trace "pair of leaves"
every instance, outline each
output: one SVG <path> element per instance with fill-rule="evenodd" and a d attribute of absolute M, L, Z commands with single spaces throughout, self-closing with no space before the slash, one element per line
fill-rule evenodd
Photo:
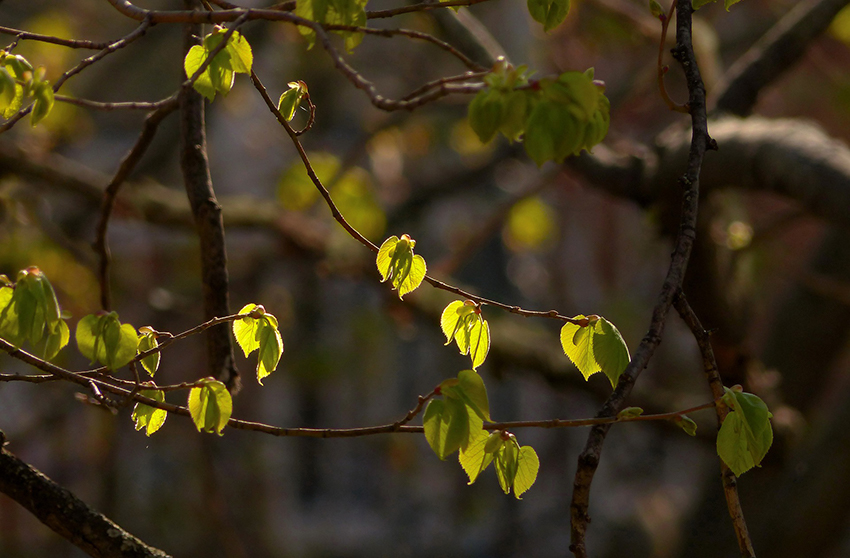
<path fill-rule="evenodd" d="M 499 131 L 511 141 L 522 139 L 527 154 L 539 165 L 549 160 L 560 162 L 584 149 L 589 151 L 606 136 L 610 120 L 610 104 L 602 91 L 603 87 L 593 80 L 593 71 L 563 73 L 557 79 L 547 78 L 529 84 L 524 67 L 514 69 L 501 60 L 485 80 L 489 87 L 479 92 L 469 106 L 469 123 L 481 141 L 487 143 Z"/>
<path fill-rule="evenodd" d="M 136 403 L 132 414 L 132 418 L 135 423 L 135 427 L 137 431 L 144 428 L 147 436 L 150 436 L 162 427 L 167 417 L 167 410 L 149 406 L 142 403 Z M 146 390 L 141 390 L 139 394 L 161 403 L 165 402 L 165 398 L 164 394 L 161 390 L 150 389 Z M 142 384 L 146 386 L 151 384 Z"/>
<path fill-rule="evenodd" d="M 216 433 L 220 435 L 230 418 L 232 411 L 232 397 L 223 383 L 212 378 L 205 378 L 200 381 L 198 386 L 191 388 L 188 403 L 190 414 L 199 432 Z"/>
<path fill-rule="evenodd" d="M 719 456 L 729 467 L 737 477 L 760 464 L 772 444 L 773 438 L 772 428 L 769 420 L 772 416 L 766 405 L 759 397 L 733 389 L 724 388 L 725 392 L 722 401 L 730 410 L 722 424 L 717 439 L 717 451 Z"/>
<path fill-rule="evenodd" d="M 489 323 L 482 317 L 480 308 L 471 300 L 464 301 L 454 301 L 445 308 L 441 316 L 441 328 L 447 339 L 446 345 L 450 344 L 454 339 L 462 355 L 470 355 L 472 362 L 472 368 L 475 369 L 483 363 L 488 353 L 490 345 Z"/>
<path fill-rule="evenodd" d="M 286 119 L 288 121 L 292 120 L 298 107 L 309 92 L 305 81 L 288 82 L 289 89 L 282 94 L 279 100 L 278 109 Z"/>
<path fill-rule="evenodd" d="M 494 461 L 498 480 L 501 487 L 505 494 L 509 494 L 512 489 L 517 500 L 535 483 L 539 468 L 539 459 L 534 449 L 530 446 L 524 446 L 520 447 L 515 436 L 505 431 L 494 431 L 488 436 L 486 431 L 482 431 L 482 435 L 477 436 L 473 442 L 460 452 L 459 457 L 460 464 L 470 479 L 469 484 L 474 483 L 482 472 Z"/>
<path fill-rule="evenodd" d="M 223 49 L 217 53 L 193 84 L 194 89 L 212 102 L 217 92 L 227 94 L 231 89 L 235 78 L 235 74 L 242 73 L 250 74 L 252 68 L 253 58 L 252 50 L 249 43 L 240 33 L 234 31 Z M 214 31 L 205 37 L 202 45 L 196 45 L 191 48 L 184 59 L 184 67 L 187 77 L 191 78 L 201 67 L 215 48 L 219 46 L 227 30 L 217 26 Z"/>
<path fill-rule="evenodd" d="M 0 288 L 0 336 L 17 347 L 28 341 L 33 347 L 36 354 L 46 360 L 51 360 L 70 340 L 70 331 L 62 316 L 55 293 L 46 276 L 36 266 L 18 272 L 17 281 L 14 285 L 4 276 L 0 276 L 0 280 L 3 284 Z"/>
<path fill-rule="evenodd" d="M 389 280 L 398 293 L 400 299 L 406 294 L 418 288 L 427 273 L 427 267 L 424 258 L 419 255 L 414 255 L 413 250 L 416 242 L 405 233 L 400 239 L 395 236 L 389 237 L 380 247 L 376 260 L 377 267 L 382 277 L 382 282 Z"/>
<path fill-rule="evenodd" d="M 77 326 L 75 335 L 78 348 L 82 354 L 92 362 L 98 362 L 111 370 L 116 370 L 126 365 L 136 357 L 139 344 L 139 337 L 134 327 L 130 324 L 122 324 L 119 320 L 118 314 L 114 312 L 102 312 L 98 314 L 88 315 L 81 319 Z"/>
<path fill-rule="evenodd" d="M 483 420 L 490 420 L 488 399 L 485 385 L 479 375 L 474 370 L 464 370 L 459 373 L 457 378 L 448 379 L 441 383 L 438 390 L 444 399 L 434 399 L 429 402 L 423 417 L 423 426 L 426 439 L 434 452 L 443 460 L 459 449 L 465 449 L 479 436 L 483 433 Z"/>
<path fill-rule="evenodd" d="M 19 55 L 12 55 L 4 51 L 0 53 L 0 113 L 2 117 L 8 119 L 21 109 L 25 99 L 32 99 L 31 124 L 34 126 L 47 117 L 54 105 L 54 92 L 52 87 L 45 77 L 45 69 L 41 67 L 36 69 L 23 57 Z"/>
<path fill-rule="evenodd" d="M 533 19 L 544 25 L 544 31 L 547 32 L 556 27 L 566 18 L 570 9 L 571 0 L 527 0 L 527 7 Z"/>
<path fill-rule="evenodd" d="M 601 371 L 607 376 L 613 387 L 617 384 L 618 379 L 630 361 L 630 355 L 626 344 L 617 328 L 605 318 L 594 315 L 589 316 L 579 315 L 572 318 L 581 324 L 568 323 L 563 326 L 560 335 L 561 342 L 564 352 L 587 380 L 592 375 Z"/>
<path fill-rule="evenodd" d="M 365 9 L 368 0 L 297 0 L 295 14 L 305 19 L 319 23 L 335 25 L 345 25 L 362 27 L 366 26 L 367 19 Z M 346 50 L 350 52 L 363 40 L 363 33 L 351 31 L 340 30 L 334 32 L 343 36 Z M 312 48 L 315 43 L 316 37 L 315 31 L 305 26 L 299 26 L 299 32 L 308 40 L 308 48 Z"/>
<path fill-rule="evenodd" d="M 276 369 L 284 349 L 282 339 L 278 329 L 278 322 L 274 315 L 266 313 L 262 306 L 251 303 L 244 306 L 238 314 L 244 315 L 233 322 L 233 332 L 237 342 L 242 349 L 246 357 L 255 350 L 258 350 L 257 379 L 262 386 L 262 380 Z"/>

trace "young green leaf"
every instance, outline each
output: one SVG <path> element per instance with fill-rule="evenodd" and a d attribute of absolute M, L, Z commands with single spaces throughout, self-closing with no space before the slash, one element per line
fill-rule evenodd
<path fill-rule="evenodd" d="M 485 384 L 479 375 L 473 370 L 463 370 L 458 375 L 459 382 L 454 388 L 461 396 L 469 408 L 473 410 L 482 420 L 490 421 L 489 407 L 489 403 Z"/>
<path fill-rule="evenodd" d="M 677 416 L 674 420 L 675 423 L 686 432 L 689 436 L 696 436 L 697 424 L 693 420 L 686 416 Z"/>
<path fill-rule="evenodd" d="M 618 413 L 617 416 L 618 419 L 622 419 L 631 418 L 639 416 L 643 414 L 643 409 L 639 407 L 633 407 L 629 407 L 625 408 Z"/>
<path fill-rule="evenodd" d="M 150 326 L 145 326 L 139 329 L 139 337 L 138 352 L 142 353 L 158 347 L 157 337 L 155 331 Z M 156 352 L 141 359 L 141 363 L 143 367 L 152 378 L 158 369 L 160 362 L 161 352 Z"/>
<path fill-rule="evenodd" d="M 628 349 L 617 328 L 605 319 L 594 315 L 590 316 L 578 315 L 572 319 L 584 323 L 586 320 L 586 325 L 567 323 L 563 326 L 560 336 L 563 350 L 587 380 L 592 375 L 601 371 L 608 377 L 612 385 L 616 386 L 619 377 L 625 369 L 630 360 Z"/>
<path fill-rule="evenodd" d="M 278 109 L 287 121 L 292 120 L 298 107 L 306 96 L 308 90 L 305 81 L 288 82 L 289 89 L 281 95 L 278 105 Z"/>
<path fill-rule="evenodd" d="M 539 459 L 534 449 L 530 446 L 521 446 L 517 460 L 517 469 L 513 484 L 513 488 L 514 494 L 517 499 L 521 499 L 521 495 L 529 489 L 535 483 L 539 469 Z"/>
<path fill-rule="evenodd" d="M 722 423 L 717 439 L 717 451 L 719 456 L 730 468 L 737 477 L 760 464 L 772 444 L 773 438 L 772 428 L 769 420 L 772 416 L 764 402 L 759 398 L 752 394 L 726 389 L 722 401 L 731 409 Z"/>
<path fill-rule="evenodd" d="M 466 449 L 459 452 L 459 462 L 469 479 L 468 484 L 473 484 L 478 477 L 489 465 L 493 460 L 498 449 L 487 450 L 489 441 L 495 438 L 499 443 L 501 433 L 496 431 L 488 435 L 488 431 L 481 430 L 471 436 L 471 439 Z"/>
<path fill-rule="evenodd" d="M 136 403 L 132 414 L 132 418 L 135 423 L 135 427 L 137 431 L 145 428 L 146 435 L 150 436 L 162 427 L 167 417 L 167 411 L 140 403 Z M 140 390 L 139 395 L 152 399 L 159 402 L 165 402 L 165 394 L 160 390 Z"/>
<path fill-rule="evenodd" d="M 507 99 L 500 90 L 486 89 L 479 92 L 470 104 L 468 110 L 469 123 L 473 130 L 478 136 L 482 143 L 486 143 L 493 139 L 496 133 L 502 125 L 504 115 L 507 109 Z"/>
<path fill-rule="evenodd" d="M 258 305 L 249 302 L 237 313 L 243 316 L 234 321 L 232 327 L 235 338 L 238 344 L 242 349 L 245 357 L 255 350 L 259 348 L 259 343 L 257 336 L 260 320 L 249 315 L 254 312 Z"/>
<path fill-rule="evenodd" d="M 53 359 L 59 352 L 63 348 L 67 345 L 70 339 L 70 331 L 68 325 L 64 320 L 60 320 L 53 325 L 47 325 L 46 334 L 39 343 L 34 345 L 35 353 L 44 360 L 49 361 Z"/>
<path fill-rule="evenodd" d="M 664 11 L 660 4 L 659 4 L 657 0 L 649 0 L 649 8 L 651 13 L 655 18 L 659 18 L 664 15 Z M 693 7 L 696 9 L 696 6 Z"/>
<path fill-rule="evenodd" d="M 201 385 L 190 390 L 188 405 L 191 416 L 199 432 L 216 433 L 220 435 L 230 418 L 232 411 L 232 399 L 224 384 L 212 378 L 206 378 L 200 381 Z"/>
<path fill-rule="evenodd" d="M 518 458 L 520 449 L 515 436 L 511 433 L 509 439 L 504 443 L 501 449 L 497 454 L 495 460 L 495 467 L 499 484 L 505 494 L 509 494 L 516 477 L 518 468 Z"/>
<path fill-rule="evenodd" d="M 455 340 L 461 354 L 469 354 L 472 360 L 473 370 L 483 363 L 489 351 L 490 343 L 489 323 L 482 317 L 480 309 L 473 301 L 468 300 L 463 302 L 459 301 L 452 302 L 445 308 L 441 316 L 441 328 L 447 339 L 447 344 Z"/>
<path fill-rule="evenodd" d="M 2 70 L 13 78 L 11 90 L 4 90 L 4 103 L 0 105 L 0 113 L 2 117 L 7 119 L 11 117 L 21 109 L 25 95 L 23 86 L 18 81 L 26 82 L 31 79 L 33 68 L 26 59 L 19 55 L 11 55 L 4 53 L 0 53 L 0 61 L 2 61 Z M 30 76 L 29 80 L 26 76 Z"/>
<path fill-rule="evenodd" d="M 380 247 L 376 260 L 377 267 L 382 277 L 382 283 L 390 279 L 393 286 L 398 292 L 400 300 L 406 294 L 418 288 L 426 275 L 427 269 L 424 258 L 418 255 L 414 255 L 413 251 L 416 241 L 405 234 L 400 239 L 395 236 L 389 237 Z"/>
<path fill-rule="evenodd" d="M 259 347 L 257 374 L 258 381 L 262 386 L 262 379 L 269 375 L 276 369 L 284 349 L 282 339 L 278 329 L 278 323 L 275 317 L 269 314 L 265 314 L 260 320 L 262 325 L 257 332 Z"/>
<path fill-rule="evenodd" d="M 251 48 L 247 40 L 238 32 L 234 30 L 225 48 L 218 52 L 205 69 L 193 84 L 194 89 L 212 102 L 217 92 L 227 94 L 232 87 L 236 73 L 251 73 L 253 58 Z M 197 72 L 223 39 L 227 31 L 222 27 L 216 27 L 213 32 L 204 37 L 202 45 L 196 45 L 191 48 L 184 59 L 184 69 L 187 77 L 191 78 Z"/>
<path fill-rule="evenodd" d="M 527 7 L 533 19 L 544 25 L 544 31 L 548 32 L 565 20 L 570 8 L 570 0 L 527 0 Z"/>
<path fill-rule="evenodd" d="M 5 276 L 0 291 L 0 336 L 17 347 L 21 346 L 24 342 L 29 341 L 37 354 L 46 360 L 52 359 L 68 342 L 70 336 L 67 326 L 61 317 L 61 312 L 53 288 L 45 275 L 36 266 L 18 272 L 16 284 L 12 284 Z"/>
<path fill-rule="evenodd" d="M 131 324 L 121 324 L 115 311 L 96 315 L 89 315 L 81 319 L 77 326 L 75 337 L 79 349 L 82 354 L 93 362 L 97 361 L 111 370 L 115 370 L 128 364 L 136 356 L 139 340 L 138 334 Z"/>
<path fill-rule="evenodd" d="M 47 81 L 42 81 L 34 84 L 33 89 L 34 102 L 31 114 L 31 125 L 34 126 L 36 125 L 49 115 L 54 105 L 54 93 L 53 89 Z"/>

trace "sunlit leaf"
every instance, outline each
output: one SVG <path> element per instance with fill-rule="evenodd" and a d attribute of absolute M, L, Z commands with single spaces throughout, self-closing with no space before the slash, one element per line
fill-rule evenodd
<path fill-rule="evenodd" d="M 400 239 L 395 236 L 390 236 L 381 246 L 375 261 L 382 278 L 382 283 L 390 279 L 393 286 L 398 292 L 400 298 L 419 287 L 427 272 L 425 260 L 421 256 L 413 254 L 414 240 L 407 235 L 403 235 Z"/>
<path fill-rule="evenodd" d="M 138 348 L 138 352 L 142 353 L 158 347 L 158 343 L 156 335 L 152 328 L 146 326 L 139 329 L 140 334 Z M 143 367 L 152 378 L 158 369 L 160 362 L 161 352 L 156 352 L 141 359 L 141 363 Z"/>
<path fill-rule="evenodd" d="M 262 379 L 270 374 L 276 369 L 284 349 L 282 339 L 278 329 L 278 324 L 276 319 L 271 314 L 267 314 L 258 321 L 262 323 L 257 332 L 259 348 L 257 375 L 258 381 L 262 386 Z"/>
<path fill-rule="evenodd" d="M 306 96 L 307 90 L 306 83 L 302 81 L 288 82 L 288 88 L 280 97 L 278 105 L 278 109 L 287 121 L 292 120 L 299 105 Z"/>
<path fill-rule="evenodd" d="M 259 320 L 247 315 L 257 307 L 257 304 L 249 303 L 242 308 L 238 313 L 244 316 L 233 321 L 232 329 L 237 343 L 242 349 L 245 357 L 246 357 L 255 350 L 259 348 L 259 342 L 257 338 L 257 330 L 259 326 Z"/>
<path fill-rule="evenodd" d="M 494 458 L 494 452 L 487 452 L 485 448 L 489 439 L 494 435 L 498 438 L 501 435 L 498 431 L 488 435 L 488 431 L 481 430 L 472 436 L 470 441 L 466 449 L 459 452 L 459 462 L 469 478 L 469 484 L 473 484 L 480 474 L 487 468 Z"/>
<path fill-rule="evenodd" d="M 539 459 L 534 449 L 530 446 L 524 446 L 520 448 L 517 460 L 517 469 L 513 484 L 513 488 L 514 494 L 517 499 L 533 485 L 536 480 L 539 469 Z"/>
<path fill-rule="evenodd" d="M 167 411 L 140 403 L 136 403 L 132 414 L 132 418 L 135 423 L 135 427 L 137 431 L 144 428 L 147 436 L 150 436 L 161 428 L 167 417 Z M 160 390 L 140 390 L 139 395 L 152 399 L 158 402 L 165 402 L 165 394 Z"/>
<path fill-rule="evenodd" d="M 131 324 L 121 324 L 116 313 L 111 312 L 98 315 L 89 315 L 81 319 L 78 323 L 75 336 L 78 348 L 83 355 L 93 362 L 97 361 L 111 370 L 115 370 L 126 365 L 136 357 L 139 340 L 138 335 Z"/>
<path fill-rule="evenodd" d="M 620 375 L 624 372 L 630 361 L 630 356 L 628 348 L 619 331 L 614 325 L 601 316 L 594 326 L 592 344 L 594 357 L 599 366 L 611 382 L 612 386 L 616 386 Z"/>
<path fill-rule="evenodd" d="M 199 431 L 221 434 L 223 429 L 229 420 L 232 412 L 232 399 L 224 384 L 211 378 L 207 378 L 201 381 L 202 385 L 191 389 L 189 394 L 188 405 L 192 419 Z"/>
<path fill-rule="evenodd" d="M 489 403 L 485 384 L 479 375 L 473 370 L 463 370 L 458 375 L 459 384 L 455 387 L 462 395 L 467 405 L 483 420 L 490 421 Z"/>
<path fill-rule="evenodd" d="M 368 0 L 297 0 L 295 14 L 309 20 L 321 23 L 357 26 L 362 27 L 366 25 L 366 18 L 365 7 Z M 333 31 L 344 37 L 345 48 L 350 52 L 362 41 L 363 33 L 350 31 Z M 312 48 L 315 42 L 316 36 L 313 30 L 305 26 L 298 26 L 299 32 L 308 40 L 308 48 Z"/>

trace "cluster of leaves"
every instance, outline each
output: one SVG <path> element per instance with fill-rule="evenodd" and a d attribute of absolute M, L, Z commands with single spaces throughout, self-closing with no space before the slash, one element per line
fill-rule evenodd
<path fill-rule="evenodd" d="M 217 92 L 225 95 L 231 90 L 237 73 L 251 74 L 253 60 L 253 54 L 249 43 L 239 32 L 233 31 L 225 46 L 212 58 L 207 66 L 193 84 L 194 89 L 212 102 Z M 187 77 L 191 78 L 202 66 L 212 53 L 221 43 L 227 30 L 219 25 L 212 32 L 204 37 L 202 45 L 196 45 L 191 48 L 184 59 L 184 69 Z"/>
<path fill-rule="evenodd" d="M 512 141 L 523 141 L 527 153 L 539 166 L 549 160 L 560 162 L 584 149 L 590 150 L 604 138 L 608 131 L 610 103 L 603 93 L 604 86 L 593 79 L 593 68 L 583 72 L 566 72 L 555 78 L 546 78 L 530 81 L 526 66 L 513 67 L 504 60 L 499 60 L 484 80 L 488 87 L 479 92 L 469 106 L 469 123 L 482 142 L 489 142 L 499 132 Z"/>
<path fill-rule="evenodd" d="M 23 57 L 19 55 L 13 55 L 6 51 L 0 51 L 0 113 L 2 117 L 8 119 L 21 109 L 25 101 L 32 100 L 31 123 L 34 126 L 46 117 L 52 109 L 54 104 L 54 91 L 48 80 L 45 79 L 45 68 L 41 67 L 36 69 Z"/>
<path fill-rule="evenodd" d="M 614 388 L 630 360 L 628 348 L 619 331 L 613 324 L 604 318 L 596 315 L 585 316 L 579 315 L 572 318 L 576 323 L 567 323 L 562 327 L 560 335 L 562 347 L 565 353 L 586 379 L 598 372 L 605 373 Z"/>
<path fill-rule="evenodd" d="M 278 322 L 274 315 L 265 312 L 264 306 L 251 303 L 244 306 L 239 313 L 242 317 L 233 322 L 233 333 L 246 358 L 253 351 L 258 350 L 257 379 L 262 386 L 263 379 L 276 369 L 284 349 L 282 339 L 278 329 Z"/>
<path fill-rule="evenodd" d="M 364 27 L 367 20 L 365 9 L 368 0 L 297 0 L 295 14 L 305 19 L 323 24 L 342 25 Z M 343 36 L 346 50 L 350 52 L 363 41 L 363 33 L 354 31 L 340 30 L 335 32 Z M 306 38 L 310 49 L 315 44 L 316 32 L 305 26 L 299 26 L 299 32 Z"/>
<path fill-rule="evenodd" d="M 53 359 L 62 348 L 68 344 L 70 337 L 70 332 L 61 311 L 54 291 L 46 276 L 36 267 L 31 267 L 18 273 L 16 282 L 12 283 L 5 275 L 0 275 L 0 336 L 18 348 L 28 341 L 36 354 L 47 361 Z"/>
<path fill-rule="evenodd" d="M 78 323 L 75 336 L 79 351 L 92 362 L 98 362 L 111 370 L 116 370 L 128 364 L 136 358 L 139 341 L 139 335 L 131 324 L 121 324 L 117 312 L 100 312 L 83 317 Z"/>
<path fill-rule="evenodd" d="M 504 431 L 489 432 L 483 428 L 484 421 L 490 421 L 489 404 L 485 385 L 479 375 L 473 370 L 463 370 L 456 377 L 443 381 L 435 391 L 443 399 L 432 399 L 425 410 L 423 424 L 426 439 L 437 456 L 444 460 L 455 451 L 459 451 L 459 462 L 467 474 L 471 485 L 489 465 L 495 461 L 498 481 L 506 494 L 513 490 L 517 499 L 535 482 L 539 467 L 537 455 L 530 446 L 520 447 L 514 435 Z"/>

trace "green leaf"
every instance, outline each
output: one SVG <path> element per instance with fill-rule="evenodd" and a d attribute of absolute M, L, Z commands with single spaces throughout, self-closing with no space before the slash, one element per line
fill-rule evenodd
<path fill-rule="evenodd" d="M 382 276 L 382 283 L 390 279 L 393 286 L 398 292 L 400 300 L 406 294 L 418 288 L 425 276 L 427 271 L 425 260 L 421 256 L 412 254 L 416 242 L 406 234 L 399 238 L 393 235 L 383 242 L 379 250 L 376 260 L 377 267 Z"/>
<path fill-rule="evenodd" d="M 527 0 L 527 5 L 529 12 L 534 19 L 544 25 L 544 31 L 548 31 L 554 28 L 564 21 L 570 9 L 570 0 Z"/>
<path fill-rule="evenodd" d="M 0 67 L 0 111 L 4 111 L 14 102 L 16 95 L 16 90 L 17 84 L 14 77 L 11 74 L 5 67 Z"/>
<path fill-rule="evenodd" d="M 39 343 L 34 346 L 36 354 L 44 360 L 49 361 L 53 359 L 68 343 L 70 339 L 70 332 L 67 324 L 64 320 L 60 320 L 51 326 L 47 325 L 47 333 Z"/>
<path fill-rule="evenodd" d="M 519 451 L 517 467 L 516 473 L 513 484 L 514 495 L 518 499 L 533 485 L 536 480 L 539 469 L 539 459 L 534 449 L 530 446 L 522 446 Z"/>
<path fill-rule="evenodd" d="M 49 115 L 54 105 L 54 91 L 48 82 L 44 81 L 35 85 L 33 92 L 34 98 L 34 103 L 31 115 L 31 125 L 34 126 L 36 125 Z"/>
<path fill-rule="evenodd" d="M 458 375 L 459 384 L 455 387 L 461 394 L 466 404 L 483 420 L 490 421 L 489 404 L 486 387 L 481 377 L 473 370 L 463 370 Z"/>
<path fill-rule="evenodd" d="M 673 421 L 689 435 L 692 436 L 696 436 L 697 424 L 693 420 L 688 417 L 683 415 L 684 416 L 677 416 Z"/>
<path fill-rule="evenodd" d="M 492 89 L 487 89 L 479 92 L 469 105 L 468 112 L 469 123 L 473 130 L 478 136 L 482 143 L 486 143 L 493 139 L 503 122 L 503 116 L 508 108 L 507 99 L 502 92 Z"/>
<path fill-rule="evenodd" d="M 580 371 L 586 380 L 592 375 L 600 371 L 600 368 L 594 356 L 592 348 L 592 326 L 588 325 L 583 327 L 572 323 L 566 323 L 561 330 L 560 336 L 562 347 L 566 355 Z M 587 318 L 583 315 L 579 315 L 572 318 L 575 320 L 584 320 Z"/>
<path fill-rule="evenodd" d="M 156 334 L 153 329 L 148 326 L 145 326 L 139 329 L 140 337 L 139 336 L 138 352 L 142 353 L 158 347 L 158 343 Z M 156 352 L 141 359 L 141 363 L 143 367 L 152 378 L 160 365 L 161 352 Z"/>
<path fill-rule="evenodd" d="M 769 420 L 772 416 L 764 402 L 759 398 L 752 394 L 726 389 L 722 400 L 730 410 L 723 422 L 717 437 L 717 452 L 721 459 L 728 465 L 735 475 L 739 476 L 754 467 L 759 465 L 772 444 L 773 438 L 772 428 Z"/>
<path fill-rule="evenodd" d="M 8 103 L 0 104 L 0 110 L 2 113 L 2 117 L 8 119 L 16 113 L 22 108 L 24 97 L 24 87 L 15 80 L 26 81 L 25 74 L 33 71 L 32 66 L 22 57 L 18 55 L 7 55 L 2 58 L 3 65 L 2 69 L 13 78 L 12 87 L 11 91 L 5 91 L 4 100 L 8 99 Z"/>
<path fill-rule="evenodd" d="M 150 436 L 161 428 L 167 417 L 167 411 L 140 403 L 136 403 L 132 414 L 132 418 L 135 423 L 135 427 L 137 431 L 145 428 L 146 435 Z M 139 394 L 159 402 L 165 402 L 165 394 L 160 390 L 141 390 Z"/>
<path fill-rule="evenodd" d="M 232 329 L 236 340 L 238 344 L 242 349 L 245 357 L 255 350 L 259 348 L 259 341 L 257 337 L 257 332 L 260 320 L 254 318 L 247 315 L 257 308 L 257 304 L 249 303 L 238 312 L 242 317 L 233 321 Z"/>
<path fill-rule="evenodd" d="M 509 494 L 517 475 L 519 447 L 516 441 L 516 437 L 511 434 L 510 438 L 496 455 L 495 462 L 495 467 L 497 474 L 497 478 L 501 487 L 505 494 Z"/>
<path fill-rule="evenodd" d="M 247 40 L 238 31 L 234 31 L 225 48 L 226 51 L 229 56 L 230 68 L 234 73 L 241 73 L 250 74 L 252 69 L 253 61 L 253 56 L 251 47 Z"/>
<path fill-rule="evenodd" d="M 446 445 L 446 439 L 451 416 L 444 401 L 435 399 L 430 401 L 423 416 L 423 425 L 425 437 L 432 449 L 442 461 L 452 452 L 447 450 Z"/>
<path fill-rule="evenodd" d="M 207 58 L 209 53 L 202 45 L 196 45 L 191 47 L 184 60 L 184 68 L 187 78 L 191 78 L 202 65 Z M 213 84 L 209 70 L 208 68 L 197 78 L 193 85 L 194 89 L 210 101 L 214 100 L 216 92 L 216 88 Z"/>
<path fill-rule="evenodd" d="M 625 369 L 630 360 L 628 349 L 617 328 L 605 319 L 596 315 L 589 316 L 579 315 L 572 318 L 577 321 L 587 322 L 586 326 L 570 323 L 564 324 L 560 335 L 562 347 L 565 353 L 580 371 L 586 380 L 592 375 L 601 371 L 607 376 L 611 384 L 615 387 L 619 377 Z"/>
<path fill-rule="evenodd" d="M 644 411 L 641 407 L 627 407 L 619 412 L 617 415 L 618 419 L 632 418 L 642 415 Z"/>
<path fill-rule="evenodd" d="M 275 317 L 270 314 L 265 314 L 259 321 L 261 326 L 257 329 L 257 339 L 259 347 L 257 374 L 258 381 L 262 386 L 262 379 L 270 374 L 276 369 L 284 349 L 282 339 L 278 329 L 278 323 Z"/>
<path fill-rule="evenodd" d="M 281 95 L 278 105 L 278 109 L 287 121 L 292 120 L 298 107 L 306 96 L 308 90 L 305 82 L 302 81 L 288 82 L 289 89 Z"/>
<path fill-rule="evenodd" d="M 475 369 L 484 362 L 489 351 L 490 343 L 489 323 L 481 317 L 480 310 L 472 300 L 462 301 L 456 301 L 449 304 L 444 310 L 441 316 L 441 328 L 447 339 L 447 344 L 455 340 L 461 354 L 469 354 L 472 360 L 472 365 Z"/>
<path fill-rule="evenodd" d="M 97 361 L 111 370 L 115 370 L 128 364 L 136 356 L 139 340 L 138 335 L 131 324 L 121 324 L 115 311 L 98 315 L 89 315 L 81 319 L 77 326 L 75 338 L 80 352 L 92 362 Z"/>
<path fill-rule="evenodd" d="M 616 387 L 620 375 L 624 372 L 630 361 L 630 356 L 628 348 L 619 331 L 614 325 L 601 316 L 594 326 L 592 344 L 594 357 L 603 372 L 611 382 L 612 386 Z"/>
<path fill-rule="evenodd" d="M 657 0 L 649 0 L 649 8 L 651 13 L 654 17 L 659 18 L 664 15 L 664 11 L 660 4 L 659 4 Z M 693 7 L 696 9 L 696 6 Z"/>
<path fill-rule="evenodd" d="M 480 430 L 471 439 L 466 449 L 459 452 L 459 462 L 467 475 L 469 479 L 468 484 L 473 484 L 478 477 L 489 465 L 493 461 L 495 452 L 487 452 L 486 448 L 488 441 L 495 435 L 498 439 L 501 433 L 498 431 L 489 434 L 484 430 Z"/>
<path fill-rule="evenodd" d="M 462 301 L 458 300 L 450 303 L 446 307 L 442 313 L 440 322 L 442 330 L 447 340 L 446 345 L 450 344 L 455 338 L 455 336 L 462 325 L 461 318 L 473 312 L 476 304 L 472 301 Z"/>
<path fill-rule="evenodd" d="M 224 384 L 212 378 L 201 380 L 202 385 L 191 389 L 189 394 L 188 405 L 191 416 L 198 430 L 210 433 L 214 432 L 220 435 L 230 418 L 232 411 L 232 399 Z"/>

